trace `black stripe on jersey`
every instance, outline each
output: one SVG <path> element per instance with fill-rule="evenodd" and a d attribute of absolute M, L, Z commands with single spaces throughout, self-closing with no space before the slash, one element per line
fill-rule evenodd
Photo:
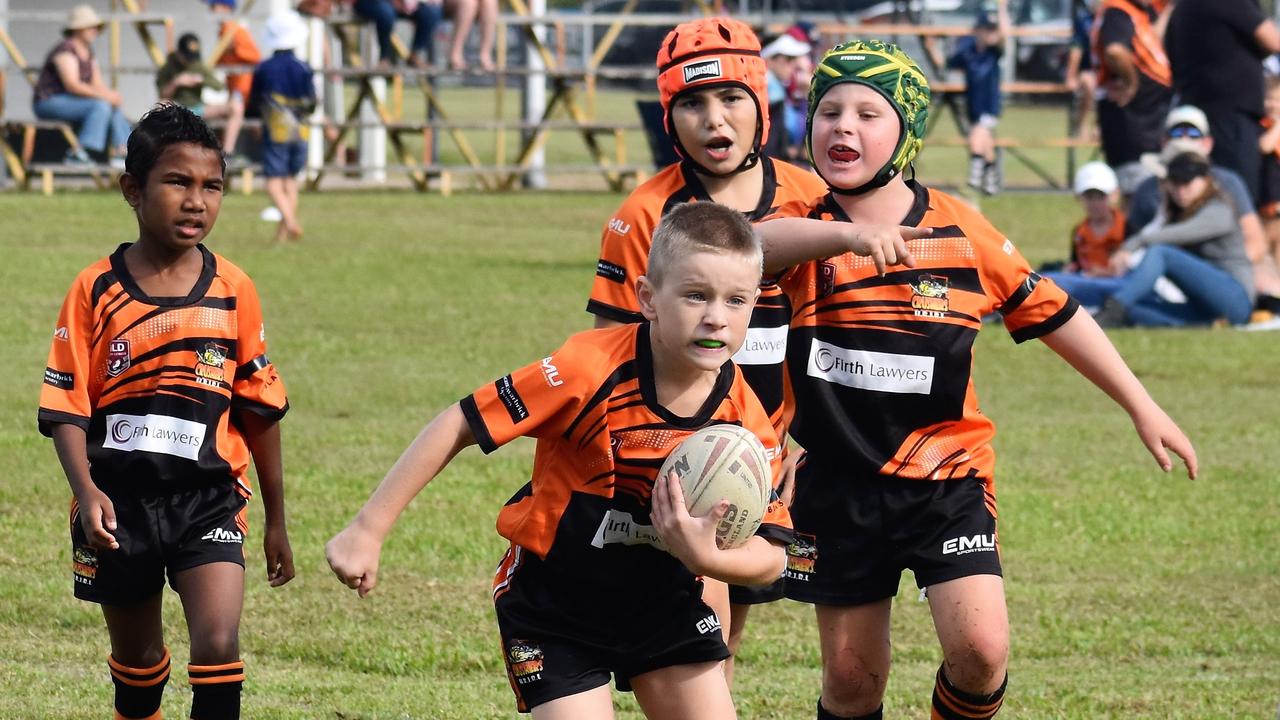
<path fill-rule="evenodd" d="M 1040 338 L 1056 330 L 1072 318 L 1080 306 L 1075 299 L 1069 297 L 1064 307 L 1052 316 L 1038 324 L 1022 328 L 1011 333 L 1011 336 L 1016 343 L 1021 343 L 1028 340 Z"/>
<path fill-rule="evenodd" d="M 630 360 L 618 366 L 610 376 L 604 381 L 561 436 L 567 440 L 571 438 L 579 424 L 601 403 L 607 400 L 616 386 L 620 383 L 635 379 L 637 375 L 636 360 Z"/>
<path fill-rule="evenodd" d="M 613 477 L 614 473 L 613 469 L 608 471 L 604 472 L 587 479 L 584 483 L 584 485 L 591 485 Z"/>
<path fill-rule="evenodd" d="M 485 424 L 483 418 L 476 405 L 474 396 L 470 395 L 459 401 L 460 408 L 477 444 L 485 454 L 490 454 L 499 448 L 494 441 Z"/>
<path fill-rule="evenodd" d="M 926 270 L 912 269 L 887 273 L 883 276 L 872 276 L 858 281 L 835 286 L 829 296 L 850 290 L 897 285 L 908 285 Z M 985 294 L 977 269 L 970 267 L 956 267 L 954 268 L 927 268 L 930 274 L 945 276 L 951 289 L 979 294 Z M 803 313 L 826 298 L 822 298 L 815 300 L 810 300 L 797 309 L 797 314 Z"/>
<path fill-rule="evenodd" d="M 642 314 L 625 310 L 608 305 L 593 299 L 588 302 L 586 310 L 590 313 L 605 319 L 624 324 L 631 324 L 643 322 L 645 317 Z"/>
<path fill-rule="evenodd" d="M 793 544 L 796 540 L 795 532 L 791 529 L 783 526 L 770 523 L 762 523 L 754 535 L 763 537 L 767 540 L 775 541 L 783 545 L 788 545 Z"/>
<path fill-rule="evenodd" d="M 123 292 L 108 302 L 107 308 L 111 309 L 104 311 L 95 325 L 95 332 L 91 343 L 91 347 L 96 347 L 103 338 L 103 334 L 113 318 L 115 314 L 134 301 L 127 293 Z M 113 303 L 117 303 L 114 308 L 110 307 Z"/>
<path fill-rule="evenodd" d="M 504 505 L 513 505 L 533 495 L 531 482 L 528 482 L 513 494 Z"/>
<path fill-rule="evenodd" d="M 256 357 L 237 367 L 235 374 L 235 379 L 242 380 L 252 375 L 258 371 L 270 365 L 270 359 L 264 354 Z"/>
<path fill-rule="evenodd" d="M 205 296 L 217 274 L 216 261 L 212 253 L 201 244 L 196 246 L 202 257 L 202 267 L 200 275 L 188 294 L 182 297 L 151 297 L 143 290 L 129 272 L 123 254 L 132 243 L 124 243 L 119 246 L 109 259 L 113 271 L 125 291 L 134 298 L 147 304 L 159 307 L 172 307 L 189 306 Z"/>
<path fill-rule="evenodd" d="M 965 232 L 956 225 L 951 225 L 947 226 L 933 227 L 933 232 L 925 239 L 944 238 L 962 238 L 967 237 Z"/>
<path fill-rule="evenodd" d="M 1007 314 L 1017 309 L 1029 296 L 1034 290 L 1042 278 L 1038 273 L 1033 271 L 1020 283 L 1018 289 L 997 310 L 1002 314 Z"/>
<path fill-rule="evenodd" d="M 931 438 L 944 428 L 940 426 L 933 430 L 920 436 L 907 454 L 906 454 L 896 470 L 891 474 L 896 475 L 902 471 L 911 461 L 916 454 Z"/>
<path fill-rule="evenodd" d="M 607 428 L 607 414 L 601 414 L 600 416 L 583 435 L 578 444 L 578 449 L 582 450 L 597 436 Z"/>
<path fill-rule="evenodd" d="M 90 424 L 90 418 L 54 410 L 39 408 L 38 413 L 38 430 L 46 437 L 52 437 L 52 426 L 56 424 L 71 424 L 87 431 Z"/>
<path fill-rule="evenodd" d="M 200 337 L 186 337 L 178 339 L 152 349 L 140 355 L 131 358 L 131 366 L 136 366 L 156 357 L 161 357 L 169 353 L 188 350 L 197 351 L 205 345 L 211 343 L 215 343 L 226 348 L 228 357 L 234 357 L 237 349 L 237 341 L 234 339 L 206 336 Z M 105 392 L 110 388 L 104 388 Z"/>
<path fill-rule="evenodd" d="M 101 296 L 107 292 L 111 286 L 115 285 L 118 281 L 113 271 L 109 270 L 97 276 L 92 286 L 90 308 L 96 308 Z"/>
<path fill-rule="evenodd" d="M 703 187 L 691 163 L 683 159 L 680 164 L 680 169 L 684 182 L 683 186 L 670 195 L 664 203 L 661 212 L 660 217 L 664 216 L 676 205 L 699 199 L 706 201 L 711 199 Z"/>
<path fill-rule="evenodd" d="M 233 395 L 231 405 L 234 410 L 251 412 L 272 422 L 278 422 L 286 415 L 290 408 L 287 399 L 284 406 L 279 408 L 237 395 Z"/>
<path fill-rule="evenodd" d="M 231 311 L 235 310 L 237 305 L 235 297 L 227 298 L 209 297 L 184 305 L 182 308 L 203 307 Z M 160 306 L 144 314 L 118 333 L 117 337 L 148 321 L 173 309 L 171 306 Z"/>
<path fill-rule="evenodd" d="M 104 387 L 102 391 L 102 397 L 115 392 L 129 384 L 168 373 L 190 376 L 194 375 L 194 368 L 183 365 L 166 365 L 154 369 L 132 373 L 108 387 Z"/>

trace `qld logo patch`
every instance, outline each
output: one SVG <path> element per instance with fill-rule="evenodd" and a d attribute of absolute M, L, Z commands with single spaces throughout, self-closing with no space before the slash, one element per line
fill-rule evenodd
<path fill-rule="evenodd" d="M 537 644 L 522 640 L 513 640 L 508 648 L 507 654 L 508 666 L 516 683 L 522 685 L 530 683 L 541 679 L 544 660 L 543 652 Z"/>
<path fill-rule="evenodd" d="M 111 377 L 117 377 L 130 367 L 131 361 L 130 344 L 128 340 L 113 340 L 109 341 L 106 359 L 106 372 Z"/>
<path fill-rule="evenodd" d="M 909 283 L 913 293 L 911 303 L 914 311 L 914 315 L 924 317 L 945 317 L 949 309 L 949 278 L 926 273 L 919 276 L 916 283 Z"/>
<path fill-rule="evenodd" d="M 787 579 L 808 582 L 815 569 L 818 552 L 816 545 L 816 536 L 796 532 L 794 542 L 786 547 L 787 559 L 787 566 L 783 576 Z"/>

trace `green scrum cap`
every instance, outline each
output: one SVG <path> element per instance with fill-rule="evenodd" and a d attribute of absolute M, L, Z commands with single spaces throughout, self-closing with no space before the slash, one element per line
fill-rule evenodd
<path fill-rule="evenodd" d="M 916 62 L 894 44 L 874 39 L 853 41 L 837 45 L 825 54 L 815 69 L 810 85 L 806 147 L 811 164 L 817 169 L 812 150 L 812 125 L 815 109 L 825 93 L 837 84 L 850 82 L 862 84 L 875 90 L 887 99 L 900 119 L 901 131 L 898 144 L 892 157 L 869 182 L 856 189 L 830 188 L 836 193 L 858 195 L 885 185 L 893 178 L 903 172 L 922 147 L 931 95 L 927 79 Z"/>

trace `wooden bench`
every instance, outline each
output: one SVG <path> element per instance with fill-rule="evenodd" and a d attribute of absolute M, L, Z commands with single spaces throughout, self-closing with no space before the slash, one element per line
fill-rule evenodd
<path fill-rule="evenodd" d="M 467 165 L 455 166 L 430 165 L 389 164 L 376 169 L 378 171 L 407 174 L 421 191 L 428 191 L 431 178 L 437 179 L 437 188 L 444 197 L 451 196 L 456 186 L 455 182 L 460 176 L 505 175 L 516 177 L 532 171 L 532 168 L 514 165 L 472 167 Z M 597 174 L 602 169 L 596 164 L 564 164 L 543 167 L 539 171 L 549 174 Z M 621 177 L 633 180 L 637 185 L 645 181 L 653 168 L 641 165 L 626 165 L 609 168 Z M 318 168 L 320 173 L 343 173 L 360 172 L 361 168 L 356 165 L 327 164 Z M 320 174 L 308 186 L 313 190 L 318 189 Z"/>
<path fill-rule="evenodd" d="M 100 190 L 108 189 L 121 172 L 121 170 L 105 164 L 35 163 L 28 168 L 27 181 L 22 187 L 29 188 L 30 177 L 37 174 L 41 179 L 41 193 L 48 196 L 53 195 L 55 176 L 85 177 L 91 178 L 95 186 Z"/>
<path fill-rule="evenodd" d="M 0 123 L 0 153 L 3 157 L 11 175 L 19 185 L 26 188 L 29 184 L 38 131 L 59 132 L 71 150 L 80 149 L 76 134 L 70 125 L 62 121 L 36 119 L 18 120 L 9 119 Z M 15 149 L 8 141 L 9 135 L 17 135 L 19 148 Z"/>

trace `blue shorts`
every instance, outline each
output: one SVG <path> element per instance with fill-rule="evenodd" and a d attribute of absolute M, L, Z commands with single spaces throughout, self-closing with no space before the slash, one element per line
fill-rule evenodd
<path fill-rule="evenodd" d="M 306 142 L 275 143 L 266 140 L 262 143 L 264 174 L 267 178 L 277 177 L 292 177 L 297 175 L 305 165 L 307 153 L 307 146 Z"/>

